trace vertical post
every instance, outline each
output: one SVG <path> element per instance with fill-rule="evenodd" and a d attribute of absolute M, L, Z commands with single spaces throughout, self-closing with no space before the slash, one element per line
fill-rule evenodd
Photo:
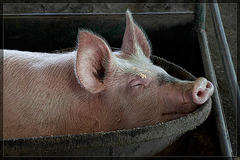
<path fill-rule="evenodd" d="M 223 156 L 228 157 L 233 157 L 231 144 L 230 140 L 227 127 L 226 126 L 222 105 L 220 101 L 216 76 L 215 71 L 213 67 L 212 60 L 210 55 L 210 51 L 208 45 L 207 36 L 205 31 L 205 27 L 206 7 L 206 0 L 200 0 L 198 4 L 196 5 L 195 18 L 195 31 L 197 32 L 202 58 L 204 63 L 203 63 L 206 76 L 213 84 L 215 88 L 215 89 L 214 93 L 212 97 L 213 101 L 213 106 L 214 116 L 217 124 L 218 137 L 220 144 L 221 152 Z"/>
<path fill-rule="evenodd" d="M 240 95 L 239 86 L 237 80 L 236 72 L 235 72 L 230 52 L 229 48 L 224 29 L 222 22 L 220 13 L 218 5 L 216 0 L 213 0 L 214 3 L 209 4 L 212 17 L 217 40 L 224 70 L 225 75 L 228 87 L 230 92 L 232 104 L 235 114 L 236 123 L 237 135 L 237 147 L 240 147 L 240 141 L 239 143 L 240 137 L 240 113 L 239 115 L 240 109 Z M 240 155 L 239 151 L 238 153 L 237 152 L 238 156 Z"/>
<path fill-rule="evenodd" d="M 195 19 L 195 30 L 197 31 L 201 30 L 205 30 L 205 25 L 206 9 L 206 0 L 197 0 L 198 2 L 195 7 L 195 13 L 194 17 L 195 15 L 194 21 Z"/>

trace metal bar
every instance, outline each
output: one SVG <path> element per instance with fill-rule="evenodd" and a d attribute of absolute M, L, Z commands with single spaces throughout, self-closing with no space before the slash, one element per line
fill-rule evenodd
<path fill-rule="evenodd" d="M 198 40 L 199 40 L 202 57 L 205 63 L 203 63 L 206 76 L 213 84 L 215 88 L 215 89 L 214 93 L 212 97 L 213 101 L 213 106 L 214 114 L 216 121 L 217 128 L 221 151 L 223 156 L 228 157 L 233 157 L 233 154 L 230 140 L 227 127 L 226 128 L 225 120 L 223 114 L 222 105 L 220 102 L 219 93 L 217 87 L 218 89 L 218 86 L 216 78 L 215 73 L 210 55 L 207 38 L 205 30 L 200 30 L 202 31 L 198 32 Z"/>
<path fill-rule="evenodd" d="M 212 17 L 214 23 L 214 27 L 218 43 L 221 56 L 222 62 L 224 69 L 225 75 L 227 80 L 228 88 L 229 88 L 232 102 L 232 105 L 234 108 L 236 119 L 237 135 L 238 135 L 237 139 L 239 139 L 240 137 L 240 115 L 238 115 L 240 110 L 240 95 L 239 86 L 237 80 L 236 72 L 235 72 L 231 56 L 229 48 L 224 30 L 218 5 L 216 0 L 213 0 L 214 3 L 211 3 L 209 4 Z M 236 153 L 239 155 L 240 153 Z"/>
<path fill-rule="evenodd" d="M 213 84 L 215 88 L 215 89 L 214 93 L 212 97 L 213 101 L 213 106 L 214 116 L 216 121 L 216 125 L 218 132 L 218 137 L 220 145 L 221 153 L 223 156 L 228 157 L 232 157 L 233 155 L 231 144 L 224 116 L 222 104 L 220 103 L 220 99 L 218 90 L 218 86 L 215 71 L 212 62 L 208 45 L 207 36 L 205 31 L 205 27 L 206 7 L 206 0 L 199 0 L 199 2 L 196 6 L 195 23 L 195 30 L 197 33 L 200 46 L 201 53 L 204 63 L 203 63 L 206 76 Z"/>
<path fill-rule="evenodd" d="M 0 14 L 1 15 L 5 18 L 17 18 L 15 17 L 22 18 L 26 18 L 26 17 L 30 18 L 47 17 L 66 17 L 83 16 L 91 16 L 108 15 L 125 15 L 125 13 L 21 13 L 19 14 Z M 191 14 L 194 15 L 194 13 L 195 12 L 191 11 L 183 12 L 146 12 L 132 13 L 132 15 L 184 15 L 188 14 L 187 15 Z"/>
<path fill-rule="evenodd" d="M 31 15 L 36 16 L 58 16 L 58 15 L 62 16 L 66 16 L 71 15 L 75 16 L 92 15 L 126 15 L 126 13 L 21 13 L 13 14 L 15 13 L 11 13 L 9 14 L 0 14 L 0 15 L 9 16 L 33 16 Z M 170 14 L 194 14 L 194 12 L 192 11 L 184 11 L 180 12 L 145 12 L 131 13 L 133 14 L 150 15 L 156 15 L 161 14 L 159 15 Z"/>
<path fill-rule="evenodd" d="M 195 16 L 195 29 L 196 31 L 201 30 L 205 30 L 205 20 L 206 14 L 205 16 L 206 12 L 206 0 L 199 0 L 199 2 L 196 6 L 195 11 L 196 11 Z"/>

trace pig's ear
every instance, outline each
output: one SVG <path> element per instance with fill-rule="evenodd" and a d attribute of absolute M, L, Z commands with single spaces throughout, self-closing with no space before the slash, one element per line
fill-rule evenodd
<path fill-rule="evenodd" d="M 79 80 L 83 87 L 92 93 L 96 93 L 100 92 L 105 89 L 105 80 L 110 72 L 111 74 L 112 72 L 113 67 L 112 58 L 112 53 L 110 49 L 106 43 L 99 37 L 91 33 L 86 31 L 83 31 L 79 33 L 79 44 L 77 52 L 76 65 L 76 74 Z"/>
<path fill-rule="evenodd" d="M 123 40 L 122 47 L 121 49 L 123 53 L 128 54 L 136 54 L 138 49 L 137 46 L 141 47 L 142 50 L 146 57 L 150 58 L 151 50 L 150 43 L 148 42 L 147 37 L 143 31 L 137 26 L 134 21 L 130 11 L 128 10 L 127 9 L 126 16 L 126 27 Z"/>

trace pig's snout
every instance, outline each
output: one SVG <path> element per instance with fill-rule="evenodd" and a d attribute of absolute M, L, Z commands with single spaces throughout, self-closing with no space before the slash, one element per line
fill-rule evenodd
<path fill-rule="evenodd" d="M 195 81 L 192 92 L 192 97 L 193 101 L 196 105 L 200 105 L 206 102 L 213 93 L 214 89 L 214 87 L 212 83 L 206 79 L 201 77 L 202 78 L 199 78 Z"/>

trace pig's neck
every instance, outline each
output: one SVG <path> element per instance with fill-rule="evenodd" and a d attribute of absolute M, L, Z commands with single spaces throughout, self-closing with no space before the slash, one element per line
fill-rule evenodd
<path fill-rule="evenodd" d="M 49 69 L 52 73 L 45 73 L 56 76 L 50 76 L 54 79 L 50 80 L 51 84 L 48 86 L 50 90 L 51 88 L 55 90 L 55 94 L 58 94 L 59 97 L 62 98 L 62 102 L 59 103 L 59 106 L 61 106 L 63 102 L 65 104 L 64 108 L 65 112 L 64 118 L 62 118 L 63 122 L 64 130 L 61 128 L 58 132 L 62 134 L 73 134 L 95 132 L 108 130 L 107 126 L 109 126 L 109 116 L 112 116 L 110 112 L 111 112 L 109 108 L 103 104 L 102 98 L 103 94 L 93 94 L 85 89 L 80 85 L 75 73 L 75 68 L 74 64 L 75 58 L 75 54 L 72 53 L 67 56 L 61 57 L 50 67 L 55 69 Z M 53 86 L 61 86 L 61 88 L 57 88 Z M 65 123 L 68 122 L 68 124 Z"/>
<path fill-rule="evenodd" d="M 92 94 L 83 88 L 79 83 L 75 75 L 74 66 L 76 56 L 75 52 L 61 55 L 55 55 L 38 53 L 34 54 L 26 52 L 13 51 L 5 55 L 4 64 L 4 102 L 4 138 L 17 138 L 43 136 L 57 135 L 76 134 L 82 133 L 109 130 L 106 126 L 110 122 L 109 117 L 113 117 L 109 108 L 105 105 L 103 105 L 101 94 Z M 13 98 L 6 97 L 8 91 Z M 14 55 L 15 59 L 10 57 Z M 10 62 L 14 62 L 12 66 Z M 14 116 L 7 116 L 9 115 L 16 115 Z"/>

